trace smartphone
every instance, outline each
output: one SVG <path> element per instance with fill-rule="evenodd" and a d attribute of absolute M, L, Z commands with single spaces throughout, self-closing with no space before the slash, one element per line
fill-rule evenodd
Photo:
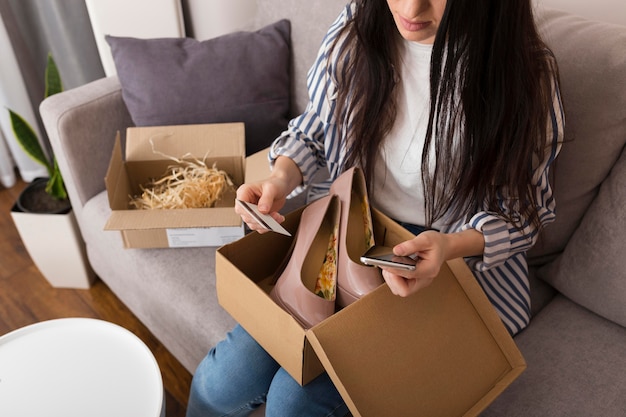
<path fill-rule="evenodd" d="M 367 251 L 360 259 L 363 264 L 375 266 L 384 266 L 407 270 L 415 270 L 418 258 L 415 258 L 407 256 L 400 256 L 394 255 L 391 248 L 382 246 L 374 246 Z"/>

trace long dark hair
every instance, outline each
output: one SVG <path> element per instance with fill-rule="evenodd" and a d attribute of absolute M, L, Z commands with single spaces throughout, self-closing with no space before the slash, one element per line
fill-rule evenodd
<path fill-rule="evenodd" d="M 428 226 L 448 213 L 455 218 L 467 218 L 485 206 L 522 229 L 524 219 L 516 218 L 518 212 L 528 221 L 540 226 L 537 211 L 537 199 L 532 187 L 532 158 L 543 154 L 552 99 L 553 82 L 558 79 L 556 63 L 537 32 L 530 0 L 448 0 L 433 47 L 430 82 L 430 113 L 422 160 L 422 179 L 425 191 L 426 221 Z M 346 166 L 359 165 L 363 168 L 368 184 L 373 184 L 374 165 L 384 137 L 392 128 L 396 114 L 396 95 L 399 35 L 386 0 L 357 0 L 356 11 L 338 39 L 342 39 L 342 46 L 337 52 L 346 66 L 339 71 L 336 117 L 344 123 L 348 146 Z M 430 150 L 434 150 L 436 161 L 429 161 Z"/>

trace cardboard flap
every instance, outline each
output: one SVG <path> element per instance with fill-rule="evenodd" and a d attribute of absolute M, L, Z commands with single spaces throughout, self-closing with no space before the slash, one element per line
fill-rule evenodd
<path fill-rule="evenodd" d="M 190 154 L 199 159 L 224 157 L 236 155 L 245 155 L 245 132 L 243 123 L 222 123 L 216 124 L 179 125 L 175 126 L 137 127 L 127 128 L 126 151 L 126 161 L 136 161 L 161 160 L 171 158 L 181 159 Z"/>
<path fill-rule="evenodd" d="M 309 375 L 318 376 L 322 371 L 322 367 L 305 338 L 305 332 L 294 318 L 275 303 L 259 286 L 263 281 L 272 281 L 276 270 L 284 259 L 279 254 L 287 254 L 293 238 L 272 233 L 260 234 L 254 232 L 233 243 L 223 246 L 216 251 L 216 287 L 219 304 L 227 310 L 255 339 L 271 356 L 281 351 L 282 357 L 281 366 L 299 383 L 304 384 L 310 381 Z M 299 215 L 302 209 L 288 215 L 283 225 L 294 234 L 299 222 Z M 251 279 L 237 279 L 243 273 Z M 313 356 L 303 361 L 303 354 Z M 303 367 L 309 367 L 308 372 L 302 372 Z"/>
<path fill-rule="evenodd" d="M 120 132 L 117 131 L 111 158 L 105 177 L 105 181 L 109 204 L 113 209 L 114 205 L 115 195 L 118 188 L 123 188 L 122 192 L 126 191 L 126 195 L 128 195 L 128 184 L 120 184 L 124 178 L 128 178 L 125 172 L 125 167 L 122 150 Z"/>
<path fill-rule="evenodd" d="M 228 310 L 237 322 L 242 323 L 247 332 L 267 351 L 271 353 L 278 351 L 285 352 L 282 365 L 298 381 L 298 371 L 302 366 L 302 351 L 305 339 L 304 331 L 292 317 L 277 306 L 269 296 L 258 291 L 254 282 L 250 280 L 232 280 L 228 284 L 233 291 L 224 291 L 220 289 L 225 284 L 223 279 L 218 279 L 216 283 L 219 303 Z M 223 277 L 236 273 L 232 264 L 220 260 L 227 256 L 221 250 L 216 251 L 216 275 Z M 262 323 L 266 320 L 265 315 L 255 313 L 262 310 L 273 318 L 272 322 L 267 324 L 274 330 L 270 332 L 261 331 L 266 327 Z M 236 308 L 236 306 L 256 306 L 255 310 L 243 308 Z"/>
<path fill-rule="evenodd" d="M 269 148 L 266 148 L 246 158 L 245 177 L 245 183 L 249 183 L 259 181 L 268 178 L 271 172 L 268 156 L 269 152 Z"/>
<path fill-rule="evenodd" d="M 414 416 L 445 416 L 478 415 L 525 367 L 524 360 L 493 309 L 485 301 L 486 297 L 463 261 L 459 259 L 448 263 L 430 286 L 407 298 L 395 297 L 385 284 L 366 296 L 370 302 L 352 304 L 346 308 L 307 332 L 307 336 L 325 368 L 355 416 Z M 385 392 L 394 394 L 383 398 L 378 394 L 380 385 L 385 386 Z M 366 344 L 347 346 L 349 340 L 367 341 Z M 397 317 L 403 317 L 402 323 L 398 323 Z M 476 308 L 473 303 L 483 304 Z"/>
<path fill-rule="evenodd" d="M 143 230 L 167 228 L 186 228 L 205 227 L 228 226 L 240 226 L 242 223 L 241 217 L 236 214 L 233 207 L 219 207 L 221 208 L 193 209 L 157 210 L 131 210 L 113 211 L 110 216 L 105 226 L 104 230 Z"/>

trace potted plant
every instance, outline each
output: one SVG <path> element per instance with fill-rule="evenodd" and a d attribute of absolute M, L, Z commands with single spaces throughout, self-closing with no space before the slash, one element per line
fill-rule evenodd
<path fill-rule="evenodd" d="M 46 167 L 50 177 L 35 179 L 21 192 L 11 211 L 11 215 L 22 240 L 33 261 L 47 280 L 55 287 L 82 288 L 89 288 L 94 279 L 94 275 L 86 259 L 85 249 L 65 188 L 62 176 L 54 155 L 47 157 L 33 128 L 18 114 L 9 109 L 10 118 L 14 135 L 21 147 L 32 159 Z M 49 54 L 45 74 L 45 98 L 62 91 L 62 82 L 53 57 Z"/>
<path fill-rule="evenodd" d="M 60 171 L 54 157 L 50 158 L 46 155 L 34 130 L 28 122 L 18 114 L 9 109 L 10 120 L 13 132 L 18 143 L 28 156 L 45 167 L 50 177 L 35 179 L 24 191 L 19 197 L 17 202 L 19 209 L 25 212 L 44 213 L 60 213 L 71 209 Z M 53 57 L 49 53 L 45 76 L 45 90 L 44 99 L 62 91 L 63 87 L 59 72 Z"/>

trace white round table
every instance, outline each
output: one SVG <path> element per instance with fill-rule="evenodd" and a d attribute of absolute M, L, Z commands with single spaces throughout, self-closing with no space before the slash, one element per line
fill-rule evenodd
<path fill-rule="evenodd" d="M 105 321 L 85 318 L 68 318 L 42 322 L 21 328 L 0 337 L 0 416 L 21 417 L 153 417 L 164 416 L 164 394 L 161 374 L 156 360 L 145 344 L 135 335 L 122 327 Z"/>

